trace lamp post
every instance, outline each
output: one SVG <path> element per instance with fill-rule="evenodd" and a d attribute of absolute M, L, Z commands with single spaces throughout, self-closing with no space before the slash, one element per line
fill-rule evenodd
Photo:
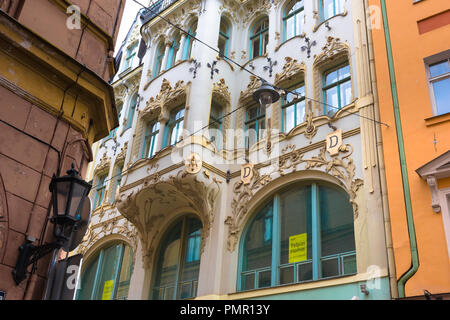
<path fill-rule="evenodd" d="M 19 255 L 14 269 L 12 272 L 14 280 L 18 286 L 26 277 L 27 270 L 28 266 L 34 263 L 38 260 L 54 250 L 70 246 L 70 243 L 73 231 L 77 229 L 78 225 L 81 221 L 81 210 L 92 185 L 83 180 L 78 176 L 78 172 L 74 168 L 72 163 L 72 168 L 67 171 L 67 175 L 62 177 L 57 177 L 54 175 L 49 187 L 52 197 L 53 215 L 50 220 L 54 225 L 54 235 L 56 239 L 54 242 L 37 246 L 33 245 L 33 241 L 27 240 L 24 244 L 19 247 Z"/>

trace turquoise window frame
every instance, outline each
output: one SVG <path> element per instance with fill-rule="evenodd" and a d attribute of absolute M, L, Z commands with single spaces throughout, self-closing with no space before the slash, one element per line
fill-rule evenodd
<path fill-rule="evenodd" d="M 97 180 L 96 187 L 97 185 L 96 189 L 94 203 L 94 209 L 100 206 L 103 202 L 103 200 L 106 188 L 106 181 L 107 175 L 105 174 L 106 175 L 99 176 Z"/>
<path fill-rule="evenodd" d="M 100 300 L 102 295 L 103 290 L 100 285 L 101 272 L 103 268 L 104 256 L 105 251 L 110 248 L 114 246 L 119 250 L 117 256 L 118 262 L 114 271 L 113 277 L 114 283 L 112 291 L 112 300 L 116 300 L 118 292 L 118 287 L 120 283 L 120 275 L 124 258 L 125 246 L 129 246 L 124 243 L 114 243 L 114 244 L 101 248 L 99 253 L 96 254 L 92 260 L 90 260 L 88 266 L 93 263 L 97 263 L 93 286 L 92 285 L 92 289 L 89 300 Z M 84 288 L 78 288 L 76 294 L 75 300 L 79 300 L 81 292 Z M 131 268 L 133 268 L 132 260 L 131 262 Z M 81 278 L 82 279 L 84 275 L 82 273 Z M 130 247 L 131 253 L 132 251 Z"/>
<path fill-rule="evenodd" d="M 249 60 L 251 60 L 257 57 L 262 56 L 267 52 L 262 53 L 262 49 L 266 46 L 268 42 L 263 47 L 263 40 L 265 35 L 268 34 L 269 28 L 269 18 L 266 16 L 257 21 L 253 26 L 251 30 L 250 37 L 250 45 Z M 253 50 L 253 42 L 258 36 L 259 38 L 259 44 L 260 42 L 258 55 L 254 55 Z M 265 21 L 266 19 L 267 21 L 267 27 L 259 31 L 255 34 L 254 31 L 256 27 L 261 26 L 259 25 Z"/>
<path fill-rule="evenodd" d="M 247 108 L 245 115 L 244 130 L 245 128 L 244 136 L 248 138 L 248 139 L 245 140 L 245 147 L 248 148 L 250 147 L 249 142 L 248 144 L 249 139 L 248 134 L 247 135 L 249 125 L 255 123 L 256 139 L 257 140 L 253 143 L 258 143 L 260 140 L 259 123 L 261 119 L 265 119 L 266 114 L 264 109 L 263 110 L 261 106 L 254 104 Z M 257 107 L 257 113 L 256 117 L 249 119 L 248 114 L 250 109 Z M 262 109 L 265 113 L 260 113 Z M 266 128 L 264 127 L 263 131 Z"/>
<path fill-rule="evenodd" d="M 162 63 L 164 56 L 165 51 L 164 48 L 163 44 L 160 44 L 157 49 L 155 62 L 154 71 L 153 75 L 155 79 L 161 71 L 162 69 Z"/>
<path fill-rule="evenodd" d="M 322 184 L 317 182 L 309 182 L 311 183 L 301 184 L 302 187 L 311 186 L 311 243 L 312 258 L 305 261 L 288 264 L 280 264 L 281 244 L 281 195 L 284 191 L 275 193 L 270 200 L 266 202 L 264 206 L 259 208 L 265 208 L 271 201 L 273 205 L 272 208 L 272 255 L 271 266 L 252 270 L 244 271 L 244 264 L 245 244 L 249 230 L 254 220 L 258 215 L 259 211 L 246 223 L 239 241 L 238 270 L 236 283 L 238 292 L 262 289 L 268 287 L 258 287 L 258 274 L 261 272 L 271 271 L 271 287 L 315 281 L 331 278 L 335 278 L 352 275 L 358 272 L 344 274 L 341 266 L 345 257 L 354 257 L 356 261 L 356 240 L 355 243 L 355 250 L 340 253 L 322 257 L 321 247 L 322 245 L 321 232 L 319 188 Z M 330 277 L 323 277 L 321 267 L 323 261 L 328 260 L 335 259 L 339 259 L 338 265 L 339 265 L 338 275 Z M 298 281 L 298 266 L 310 263 L 312 262 L 312 280 Z M 290 283 L 280 284 L 280 269 L 287 266 L 293 266 L 294 281 Z M 243 287 L 243 276 L 254 273 L 254 288 L 246 290 Z"/>
<path fill-rule="evenodd" d="M 137 104 L 138 95 L 136 94 L 134 94 L 131 99 L 129 107 L 128 116 L 127 120 L 126 129 L 131 128 L 132 125 L 135 112 L 135 111 Z"/>
<path fill-rule="evenodd" d="M 173 144 L 169 142 L 172 138 L 172 134 L 171 133 L 173 128 L 177 129 L 176 130 L 176 136 L 178 136 L 179 130 L 184 128 L 180 128 L 180 122 L 181 124 L 182 122 L 184 126 L 184 120 L 185 114 L 181 117 L 177 119 L 176 118 L 177 115 L 182 109 L 185 113 L 185 107 L 184 105 L 176 108 L 170 113 L 170 117 L 165 129 L 163 140 L 163 148 L 169 146 L 169 143 L 171 144 L 170 145 L 174 145 L 178 142 L 176 142 Z"/>
<path fill-rule="evenodd" d="M 155 121 L 147 125 L 145 129 L 145 133 L 143 145 L 142 150 L 141 158 L 152 158 L 154 155 L 155 148 L 160 131 L 160 127 L 159 122 Z M 147 153 L 146 155 L 147 144 L 150 139 L 150 143 L 149 148 Z M 155 128 L 156 125 L 158 125 L 156 129 Z"/>
<path fill-rule="evenodd" d="M 320 12 L 321 22 L 323 22 L 337 15 L 342 13 L 343 12 L 338 12 L 338 4 L 337 2 L 342 0 L 331 0 L 333 3 L 333 14 L 329 17 L 325 19 L 324 12 L 324 1 L 327 1 L 325 0 L 320 0 L 319 2 Z"/>
<path fill-rule="evenodd" d="M 300 13 L 304 13 L 304 5 L 301 7 L 290 13 L 289 13 L 292 7 L 298 2 L 304 2 L 302 1 L 294 0 L 289 3 L 289 4 L 285 9 L 283 12 L 283 21 L 282 25 L 283 29 L 283 42 L 301 34 L 301 30 L 299 30 L 300 34 L 297 34 L 297 22 L 298 14 Z M 293 36 L 287 39 L 286 36 L 286 27 L 287 21 L 292 17 L 294 17 L 294 32 Z"/>
<path fill-rule="evenodd" d="M 337 110 L 339 110 L 346 105 L 341 104 L 341 86 L 346 83 L 352 81 L 351 71 L 349 63 L 345 63 L 331 69 L 326 70 L 323 74 L 322 81 L 323 104 L 323 109 L 324 115 L 327 115 L 328 110 L 327 97 L 327 91 L 335 87 L 337 88 L 338 102 Z M 327 85 L 326 82 L 326 78 L 330 73 L 341 70 L 348 66 L 350 70 L 349 76 L 345 78 L 336 80 L 337 81 Z M 353 91 L 352 94 L 353 96 Z M 337 108 L 332 108 L 335 109 Z"/>
<path fill-rule="evenodd" d="M 123 164 L 119 166 L 117 171 L 118 173 L 116 177 L 115 182 L 114 190 L 112 194 L 111 202 L 114 203 L 116 199 L 115 198 L 117 189 L 120 185 L 122 177 L 123 165 Z"/>
<path fill-rule="evenodd" d="M 285 96 L 282 100 L 282 106 L 281 104 L 282 112 L 282 129 L 284 133 L 288 133 L 285 126 L 286 122 L 286 109 L 292 106 L 294 106 L 294 128 L 300 124 L 304 122 L 305 121 L 299 121 L 302 119 L 297 119 L 297 108 L 300 108 L 300 103 L 306 101 L 305 90 L 305 86 L 304 82 L 300 82 L 292 87 L 289 91 L 295 91 L 299 89 L 299 88 L 303 88 L 303 94 L 299 99 L 295 99 L 291 102 L 289 103 L 285 103 Z"/>
<path fill-rule="evenodd" d="M 221 25 L 222 23 L 223 22 L 226 26 L 226 33 L 222 32 L 219 27 L 219 40 L 220 42 L 220 37 L 223 37 L 225 40 L 225 46 L 223 56 L 228 56 L 228 50 L 230 35 L 230 28 L 228 24 L 228 22 L 222 20 L 223 18 L 221 18 Z M 219 46 L 219 50 L 220 52 L 220 48 Z"/>
<path fill-rule="evenodd" d="M 212 103 L 211 104 L 211 108 L 210 112 L 209 123 L 210 125 L 216 123 L 218 124 L 218 138 L 222 136 L 222 127 L 223 123 L 222 119 L 223 115 L 223 108 L 221 105 L 214 102 Z M 213 116 L 212 115 L 212 110 L 215 106 L 216 107 L 219 109 L 219 115 L 217 119 Z M 217 138 L 214 142 L 215 145 L 218 150 L 221 146 L 220 142 Z"/>
<path fill-rule="evenodd" d="M 170 284 L 163 287 L 163 296 L 165 296 L 164 291 L 168 288 L 174 288 L 172 299 L 175 300 L 179 297 L 180 292 L 181 276 L 187 263 L 192 263 L 198 261 L 199 265 L 201 261 L 201 237 L 203 230 L 203 226 L 197 217 L 190 215 L 185 215 L 173 223 L 165 232 L 156 254 L 157 259 L 156 259 L 154 267 L 155 272 L 153 274 L 150 289 L 150 295 L 151 299 L 156 300 L 155 295 L 155 290 L 161 290 L 162 286 L 156 286 L 157 279 L 160 271 L 158 267 L 160 262 L 162 253 L 161 251 L 164 244 L 170 231 L 177 227 L 180 222 L 182 224 L 180 234 L 180 245 L 177 262 L 175 279 L 174 284 Z M 196 220 L 201 224 L 201 228 L 195 232 L 194 236 L 190 237 L 188 233 L 189 221 L 187 219 Z M 183 282 L 191 282 L 191 296 L 184 298 L 185 299 L 191 299 L 197 297 L 198 281 L 198 277 L 197 280 L 191 280 Z M 192 246 L 188 246 L 191 238 L 196 238 L 192 244 Z M 197 250 L 194 252 L 188 252 L 189 249 Z M 199 237 L 200 241 L 196 241 Z"/>
<path fill-rule="evenodd" d="M 195 37 L 196 35 L 197 22 L 194 22 L 189 29 L 187 33 L 188 33 L 185 40 L 183 56 L 182 60 L 186 60 L 190 58 L 191 51 L 194 39 L 191 37 Z"/>
<path fill-rule="evenodd" d="M 179 50 L 180 44 L 179 40 L 180 39 L 176 38 L 172 41 L 172 43 L 169 50 L 167 62 L 165 70 L 169 69 L 170 68 L 175 64 L 176 55 L 175 51 Z"/>
<path fill-rule="evenodd" d="M 132 46 L 127 49 L 127 55 L 124 62 L 122 69 L 122 71 L 124 71 L 131 67 L 132 67 L 132 62 L 136 54 L 137 43 L 134 43 Z"/>

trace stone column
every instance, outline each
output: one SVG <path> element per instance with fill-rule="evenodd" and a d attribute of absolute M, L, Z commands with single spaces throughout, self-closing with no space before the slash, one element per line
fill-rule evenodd
<path fill-rule="evenodd" d="M 183 33 L 181 36 L 180 42 L 179 49 L 176 55 L 175 63 L 176 63 L 182 60 L 183 54 L 185 43 L 186 38 L 186 34 Z"/>
<path fill-rule="evenodd" d="M 155 148 L 155 152 L 157 152 L 161 150 L 163 146 L 163 143 L 165 132 L 167 129 L 168 117 L 160 117 L 159 119 L 160 125 L 158 138 L 156 142 Z"/>
<path fill-rule="evenodd" d="M 168 58 L 171 42 L 169 41 L 168 40 L 165 44 L 165 51 L 163 59 L 161 63 L 161 69 L 160 67 L 161 72 L 165 70 L 166 68 Z"/>

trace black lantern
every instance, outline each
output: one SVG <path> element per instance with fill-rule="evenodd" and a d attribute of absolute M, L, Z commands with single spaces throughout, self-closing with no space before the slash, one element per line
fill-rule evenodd
<path fill-rule="evenodd" d="M 50 184 L 50 192 L 52 192 L 52 201 L 54 214 L 51 220 L 55 224 L 54 233 L 55 237 L 60 240 L 65 241 L 69 239 L 71 230 L 74 224 L 81 220 L 81 210 L 86 197 L 91 189 L 91 184 L 79 178 L 78 173 L 73 167 L 67 172 L 68 176 L 58 177 L 54 175 Z"/>
<path fill-rule="evenodd" d="M 253 96 L 254 100 L 260 103 L 260 105 L 264 108 L 273 103 L 274 103 L 279 100 L 280 96 L 280 95 L 276 89 L 271 85 L 265 81 L 263 81 L 262 85 L 256 90 L 254 91 Z"/>
<path fill-rule="evenodd" d="M 53 176 L 49 189 L 52 193 L 52 203 L 54 214 L 50 220 L 54 225 L 54 233 L 56 240 L 55 242 L 37 246 L 33 245 L 34 239 L 27 239 L 26 243 L 19 247 L 19 256 L 15 268 L 12 272 L 16 284 L 20 284 L 25 279 L 28 266 L 32 264 L 55 249 L 69 246 L 72 234 L 81 220 L 81 210 L 88 194 L 92 186 L 78 176 L 78 172 L 74 168 L 72 163 L 72 168 L 67 171 L 68 176 L 59 177 Z"/>

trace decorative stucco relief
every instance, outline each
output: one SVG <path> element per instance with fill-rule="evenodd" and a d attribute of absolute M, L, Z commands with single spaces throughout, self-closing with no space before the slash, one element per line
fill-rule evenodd
<path fill-rule="evenodd" d="M 228 226 L 228 250 L 232 252 L 235 248 L 238 241 L 238 237 L 248 212 L 248 204 L 251 198 L 261 189 L 275 179 L 271 176 L 277 173 L 281 176 L 298 170 L 297 166 L 301 164 L 305 164 L 304 170 L 323 168 L 326 173 L 338 179 L 349 194 L 349 200 L 353 207 L 354 219 L 358 218 L 358 206 L 356 202 L 357 191 L 363 185 L 363 181 L 355 177 L 355 165 L 350 157 L 353 152 L 353 148 L 349 143 L 340 147 L 340 154 L 345 153 L 348 154 L 339 158 L 339 154 L 330 158 L 326 155 L 326 147 L 320 149 L 318 156 L 308 159 L 304 159 L 305 152 L 301 149 L 295 150 L 295 145 L 289 145 L 282 150 L 282 154 L 279 159 L 279 163 L 278 170 L 270 173 L 261 175 L 259 171 L 255 168 L 251 184 L 245 185 L 241 180 L 235 183 L 233 189 L 232 211 L 231 215 L 226 218 L 225 222 Z"/>
<path fill-rule="evenodd" d="M 158 114 L 164 115 L 167 111 L 169 105 L 173 103 L 186 94 L 186 89 L 190 82 L 185 84 L 183 80 L 178 81 L 173 88 L 168 80 L 164 78 L 162 81 L 160 92 L 155 97 L 151 97 L 148 101 L 145 107 L 139 112 L 144 116 L 150 116 Z"/>
<path fill-rule="evenodd" d="M 341 42 L 339 38 L 335 38 L 331 36 L 329 36 L 328 38 L 327 36 L 327 41 L 326 45 L 322 48 L 322 52 L 318 55 L 314 55 L 314 66 L 316 67 L 322 64 L 323 63 L 327 63 L 331 59 L 336 56 L 344 53 L 349 55 L 350 49 L 348 45 L 348 44 Z"/>
<path fill-rule="evenodd" d="M 300 63 L 297 62 L 297 60 L 290 57 L 285 57 L 285 61 L 286 61 L 280 73 L 275 74 L 275 84 L 278 84 L 286 80 L 291 80 L 292 77 L 298 75 L 302 72 L 304 73 L 306 69 L 306 66 L 304 62 Z"/>
<path fill-rule="evenodd" d="M 135 227 L 127 220 L 120 216 L 104 221 L 95 225 L 89 225 L 88 229 L 83 239 L 81 244 L 77 248 L 77 252 L 84 255 L 93 245 L 103 238 L 107 236 L 114 235 L 121 235 L 129 240 L 134 253 L 136 253 L 137 247 L 137 232 Z"/>
<path fill-rule="evenodd" d="M 201 250 L 203 251 L 206 240 L 209 236 L 210 231 L 214 218 L 215 203 L 219 194 L 221 181 L 212 176 L 207 179 L 199 173 L 195 175 L 187 173 L 185 170 L 179 170 L 177 174 L 164 178 L 157 172 L 154 173 L 145 178 L 141 184 L 133 189 L 130 193 L 125 192 L 121 192 L 117 201 L 117 207 L 121 214 L 136 226 L 140 238 L 142 243 L 142 250 L 143 262 L 146 267 L 150 266 L 153 260 L 153 255 L 158 245 L 155 240 L 161 232 L 161 228 L 166 227 L 161 221 L 167 221 L 171 219 L 171 214 L 178 208 L 189 208 L 198 215 L 203 225 L 202 236 L 202 246 Z"/>

